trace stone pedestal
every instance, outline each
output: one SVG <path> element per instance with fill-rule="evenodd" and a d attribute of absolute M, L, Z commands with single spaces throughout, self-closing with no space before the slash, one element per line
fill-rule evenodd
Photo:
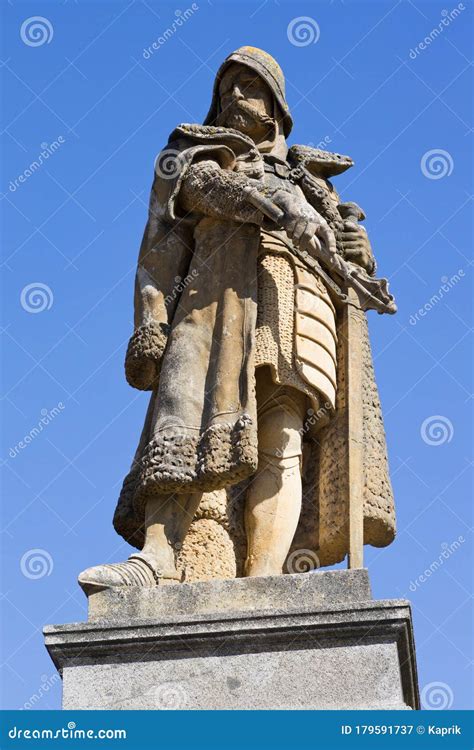
<path fill-rule="evenodd" d="M 372 601 L 366 570 L 344 570 L 259 578 L 220 580 L 143 589 L 102 592 L 90 598 L 89 622 L 45 627 L 46 646 L 63 679 L 63 707 L 69 709 L 414 709 L 419 707 L 414 643 L 409 602 L 402 600 Z"/>

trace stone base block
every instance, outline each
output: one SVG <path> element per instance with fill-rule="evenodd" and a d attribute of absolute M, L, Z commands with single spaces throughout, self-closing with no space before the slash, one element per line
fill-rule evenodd
<path fill-rule="evenodd" d="M 63 708 L 72 709 L 417 709 L 419 704 L 410 604 L 402 600 L 372 601 L 366 570 L 349 570 L 173 585 L 149 590 L 111 591 L 91 596 L 89 622 L 45 627 L 46 647 L 63 678 Z"/>

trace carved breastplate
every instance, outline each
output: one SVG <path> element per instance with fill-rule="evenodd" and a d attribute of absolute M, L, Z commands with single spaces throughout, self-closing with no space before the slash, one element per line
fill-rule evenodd
<path fill-rule="evenodd" d="M 291 193 L 300 197 L 304 197 L 302 191 L 294 182 L 290 180 L 291 168 L 287 163 L 279 160 L 268 161 L 268 156 L 266 160 L 264 157 L 264 174 L 263 179 L 265 186 L 273 192 L 281 190 Z"/>

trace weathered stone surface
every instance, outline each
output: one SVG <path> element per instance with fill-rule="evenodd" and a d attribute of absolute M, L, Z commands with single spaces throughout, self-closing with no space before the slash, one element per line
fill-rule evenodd
<path fill-rule="evenodd" d="M 385 279 L 375 278 L 376 263 L 366 230 L 358 223 L 366 216 L 356 203 L 342 201 L 330 180 L 354 165 L 352 158 L 305 145 L 287 145 L 292 122 L 285 96 L 285 77 L 277 61 L 263 50 L 245 45 L 229 55 L 216 72 L 210 112 L 204 123 L 182 123 L 172 131 L 168 143 L 156 159 L 147 222 L 138 259 L 134 299 L 134 329 L 126 355 L 126 376 L 132 387 L 151 392 L 150 403 L 132 466 L 124 481 L 114 519 L 115 530 L 143 553 L 127 562 L 97 565 L 83 572 L 78 579 L 87 596 L 105 587 L 152 586 L 157 579 L 192 581 L 301 572 L 308 569 L 290 565 L 296 553 L 313 558 L 311 568 L 334 565 L 348 555 L 350 568 L 363 567 L 363 544 L 390 545 L 396 531 L 381 410 L 364 314 L 370 309 L 392 314 L 397 309 Z"/>
<path fill-rule="evenodd" d="M 301 607 L 308 608 L 326 607 L 338 603 L 367 601 L 372 599 L 367 569 L 355 570 L 327 571 L 301 575 L 297 574 L 281 576 L 243 578 L 232 580 L 223 580 L 158 587 L 151 589 L 142 589 L 137 587 L 109 589 L 89 596 L 89 621 L 96 620 L 131 623 L 163 616 L 198 615 L 222 612 L 260 612 L 270 610 L 290 610 Z"/>
<path fill-rule="evenodd" d="M 45 627 L 46 645 L 64 680 L 63 708 L 71 709 L 313 709 L 418 708 L 416 668 L 409 603 L 405 601 L 360 601 L 369 594 L 367 577 L 363 571 L 336 571 L 332 573 L 227 581 L 217 588 L 215 582 L 176 586 L 157 591 L 155 618 L 140 619 L 142 612 L 150 613 L 150 600 L 138 604 L 137 596 L 147 596 L 143 590 L 130 594 L 129 604 L 123 599 L 121 607 L 137 608 L 135 618 L 125 624 L 117 611 L 115 619 Z M 347 578 L 339 592 L 353 601 L 334 603 L 338 598 L 334 582 Z M 115 603 L 110 593 L 102 603 L 104 612 Z M 165 608 L 174 595 L 178 612 Z"/>

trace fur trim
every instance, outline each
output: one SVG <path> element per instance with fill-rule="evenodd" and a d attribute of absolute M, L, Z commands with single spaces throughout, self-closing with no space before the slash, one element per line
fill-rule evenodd
<path fill-rule="evenodd" d="M 141 472 L 134 498 L 134 510 L 139 515 L 143 514 L 143 507 L 149 497 L 158 494 L 173 492 L 202 491 L 207 492 L 234 484 L 256 472 L 258 462 L 256 426 L 248 414 L 244 414 L 234 423 L 227 422 L 213 425 L 200 435 L 193 435 L 166 430 L 155 435 L 148 445 L 141 460 Z"/>
<path fill-rule="evenodd" d="M 145 540 L 144 515 L 140 518 L 135 514 L 133 506 L 133 499 L 137 486 L 139 477 L 140 469 L 138 464 L 134 463 L 130 471 L 124 479 L 121 492 L 118 501 L 113 520 L 113 524 L 115 531 L 125 539 L 129 544 L 134 546 L 139 549 L 143 547 Z"/>
<path fill-rule="evenodd" d="M 195 144 L 214 144 L 220 146 L 227 146 L 237 155 L 244 153 L 252 154 L 256 157 L 261 157 L 253 140 L 248 136 L 235 129 L 221 126 L 207 126 L 196 124 L 190 124 L 182 123 L 169 135 L 169 143 L 172 144 L 183 137 L 192 139 Z"/>
<path fill-rule="evenodd" d="M 157 384 L 162 359 L 168 338 L 169 328 L 167 324 L 154 322 L 142 325 L 135 330 L 129 341 L 125 361 L 125 367 L 126 379 L 131 386 L 141 390 L 152 390 Z"/>
<path fill-rule="evenodd" d="M 291 164 L 304 167 L 311 173 L 324 178 L 328 178 L 340 174 L 354 165 L 353 160 L 348 156 L 322 150 L 313 147 L 301 145 L 292 145 L 288 152 L 288 160 Z"/>

